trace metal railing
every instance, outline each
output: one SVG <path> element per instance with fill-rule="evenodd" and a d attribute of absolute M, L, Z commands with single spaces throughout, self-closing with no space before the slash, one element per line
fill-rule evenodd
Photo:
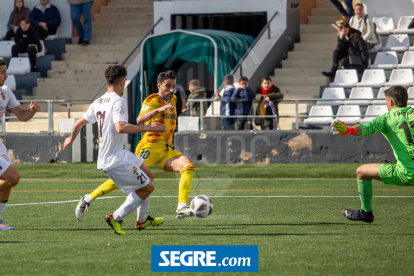
<path fill-rule="evenodd" d="M 141 45 L 144 40 L 151 34 L 153 34 L 154 29 L 163 19 L 164 18 L 160 17 L 157 22 L 153 25 L 145 35 L 135 47 L 125 59 L 120 65 L 123 66 L 134 53 Z M 91 100 L 91 102 L 95 99 L 98 94 L 102 91 L 107 84 L 106 81 L 102 86 L 96 93 Z"/>
<path fill-rule="evenodd" d="M 356 101 L 354 102 L 363 101 L 385 101 L 385 99 L 377 98 L 361 98 L 353 99 L 349 98 L 343 99 L 333 98 L 335 99 L 309 98 L 301 98 L 299 99 L 284 99 L 276 102 L 287 102 L 295 104 L 295 115 L 281 115 L 277 116 L 271 115 L 228 115 L 224 116 L 218 115 L 204 115 L 204 107 L 203 103 L 213 102 L 211 106 L 212 110 L 212 114 L 214 114 L 214 102 L 220 102 L 228 103 L 230 102 L 221 99 L 217 100 L 213 99 L 189 99 L 186 101 L 190 102 L 190 114 L 191 114 L 194 102 L 200 102 L 200 130 L 204 130 L 204 118 L 253 118 L 251 119 L 258 118 L 295 118 L 295 129 L 299 129 L 299 118 L 309 118 L 309 115 L 299 115 L 299 102 L 314 102 L 318 101 L 323 102 L 339 102 L 336 106 L 342 105 L 345 101 L 349 102 Z M 373 115 L 366 115 L 362 114 L 359 116 L 346 116 L 349 117 L 378 117 Z M 231 103 L 238 103 L 247 102 L 247 100 L 240 100 L 236 101 L 231 101 Z M 314 116 L 317 117 L 330 117 L 334 118 L 339 117 L 335 114 L 331 116 Z M 408 100 L 414 101 L 414 98 L 409 98 Z M 248 102 L 260 102 L 254 100 Z M 373 104 L 376 105 L 386 105 L 385 104 Z"/>

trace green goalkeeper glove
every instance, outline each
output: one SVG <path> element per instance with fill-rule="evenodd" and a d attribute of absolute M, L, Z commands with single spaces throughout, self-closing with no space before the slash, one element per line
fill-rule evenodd
<path fill-rule="evenodd" d="M 337 120 L 333 122 L 331 126 L 334 131 L 333 135 L 355 135 L 356 133 L 356 131 L 354 127 L 347 127 L 345 123 L 338 120 Z"/>

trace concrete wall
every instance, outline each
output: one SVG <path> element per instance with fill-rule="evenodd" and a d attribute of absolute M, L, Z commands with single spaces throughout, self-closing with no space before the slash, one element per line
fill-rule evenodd
<path fill-rule="evenodd" d="M 175 137 L 175 149 L 189 157 L 191 161 L 197 164 L 239 164 L 296 163 L 370 163 L 395 162 L 391 146 L 381 133 L 377 133 L 369 137 L 339 136 L 334 136 L 331 132 L 311 131 L 256 131 L 252 132 L 220 131 L 207 131 L 203 132 L 176 132 Z"/>
<path fill-rule="evenodd" d="M 414 13 L 414 0 L 396 0 L 392 1 L 388 0 L 364 0 L 363 2 L 368 7 L 366 12 L 371 18 L 376 17 L 380 17 L 384 16 L 388 17 L 392 17 L 394 20 L 395 27 L 397 27 L 398 21 L 401 16 L 412 16 Z"/>

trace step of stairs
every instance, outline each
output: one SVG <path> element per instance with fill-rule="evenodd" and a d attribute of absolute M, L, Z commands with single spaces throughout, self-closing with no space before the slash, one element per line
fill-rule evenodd
<path fill-rule="evenodd" d="M 307 42 L 295 43 L 294 46 L 294 50 L 297 51 L 320 51 L 318 50 L 325 51 L 331 51 L 331 52 L 333 56 L 333 51 L 335 50 L 337 45 L 337 41 L 335 39 L 335 42 L 327 42 L 323 43 L 313 42 Z"/>
<path fill-rule="evenodd" d="M 67 44 L 66 47 L 66 52 L 69 53 L 79 53 L 94 52 L 92 53 L 99 52 L 114 52 L 118 53 L 120 52 L 128 54 L 133 50 L 136 45 L 124 44 L 118 44 L 96 45 L 89 45 L 86 47 L 81 45 L 75 44 Z M 140 51 L 140 48 L 138 48 L 137 51 Z"/>
<path fill-rule="evenodd" d="M 319 85 L 317 86 L 280 86 L 278 87 L 283 95 L 284 95 L 284 98 L 319 98 L 320 96 L 320 87 Z"/>
<path fill-rule="evenodd" d="M 101 9 L 101 14 L 110 16 L 112 14 L 126 14 L 147 13 L 153 13 L 153 5 L 132 5 L 128 6 L 102 6 Z"/>
<path fill-rule="evenodd" d="M 102 73 L 100 77 L 88 78 L 42 78 L 37 80 L 37 86 L 38 88 L 49 87 L 60 87 L 65 86 L 69 87 L 75 85 L 80 85 L 88 87 L 96 87 L 100 85 L 103 85 L 106 81 Z"/>
<path fill-rule="evenodd" d="M 122 37 L 128 38 L 132 36 L 139 37 L 143 37 L 148 31 L 150 27 L 143 29 L 94 29 L 92 33 L 92 42 L 95 38 L 102 37 L 106 37 L 110 36 L 115 38 Z"/>
<path fill-rule="evenodd" d="M 285 77 L 281 77 L 277 76 L 271 77 L 272 81 L 272 83 L 279 87 L 280 86 L 308 86 L 306 85 L 313 86 L 325 86 L 330 84 L 327 80 L 327 78 L 322 75 L 318 76 L 320 77 L 302 77 L 298 78 L 297 76 Z"/>
<path fill-rule="evenodd" d="M 159 0 L 111 0 L 108 2 L 108 6 L 123 6 L 140 5 L 153 5 L 153 1 L 154 2 Z"/>
<path fill-rule="evenodd" d="M 308 24 L 311 25 L 332 24 L 336 24 L 334 23 L 342 18 L 339 16 L 322 16 L 314 17 L 316 16 L 311 16 L 309 17 L 308 18 Z"/>
<path fill-rule="evenodd" d="M 60 79 L 67 79 L 80 78 L 84 79 L 89 78 L 96 78 L 101 79 L 105 76 L 104 71 L 105 70 L 48 70 L 48 78 L 55 79 L 53 78 Z"/>
<path fill-rule="evenodd" d="M 62 56 L 62 60 L 67 61 L 105 61 L 112 62 L 117 61 L 122 62 L 128 55 L 128 53 L 108 52 L 97 52 L 93 53 L 63 53 Z M 132 61 L 139 53 L 135 52 L 131 57 Z"/>
<path fill-rule="evenodd" d="M 121 63 L 121 61 L 114 61 L 110 62 L 106 61 L 52 61 L 52 70 L 102 70 L 102 72 L 110 66 L 115 65 L 117 65 Z M 130 60 L 125 64 L 128 66 L 131 61 Z"/>
<path fill-rule="evenodd" d="M 282 68 L 323 68 L 330 69 L 332 65 L 332 59 L 318 60 L 292 60 L 288 59 L 282 61 Z"/>
<path fill-rule="evenodd" d="M 300 37 L 300 41 L 303 42 L 308 42 L 327 43 L 333 43 L 337 41 L 338 35 L 334 33 L 324 34 L 326 33 L 321 33 L 319 34 L 302 34 Z"/>
<path fill-rule="evenodd" d="M 337 16 L 339 19 L 341 16 L 341 15 L 339 11 L 332 5 L 332 8 L 320 8 L 312 9 L 312 16 L 315 17 L 320 17 L 333 16 Z"/>
<path fill-rule="evenodd" d="M 326 71 L 326 68 L 278 68 L 274 70 L 274 76 L 277 77 L 291 77 L 296 76 L 294 77 L 299 78 L 322 77 L 321 73 L 322 71 Z"/>
<path fill-rule="evenodd" d="M 113 13 L 108 16 L 108 14 L 95 14 L 94 19 L 95 17 L 95 21 L 94 23 L 116 22 L 120 22 L 120 21 L 124 22 L 128 22 L 133 21 L 131 22 L 142 21 L 149 21 L 153 22 L 153 13 L 151 12 L 146 13 L 140 12 L 136 13 L 131 13 L 127 14 L 123 13 L 118 13 L 120 14 Z"/>
<path fill-rule="evenodd" d="M 324 34 L 328 34 L 332 33 L 337 34 L 338 32 L 335 28 L 330 25 L 300 25 L 300 34 L 319 34 L 323 33 Z"/>
<path fill-rule="evenodd" d="M 115 37 L 111 36 L 93 37 L 93 38 L 90 43 L 92 43 L 89 45 L 98 45 L 105 44 L 103 45 L 114 44 L 120 44 L 118 45 L 125 44 L 125 45 L 130 44 L 137 45 L 140 41 L 142 38 L 142 36 L 138 36 L 134 34 L 134 36 L 126 37 Z M 77 44 L 78 42 L 78 38 L 72 38 L 72 44 Z M 88 47 L 90 46 L 85 46 Z"/>
<path fill-rule="evenodd" d="M 154 24 L 153 21 L 147 20 L 149 21 L 145 21 L 123 22 L 112 21 L 106 22 L 93 22 L 92 25 L 93 30 L 108 29 L 125 29 L 130 31 L 131 33 L 133 29 L 141 28 L 149 30 Z"/>

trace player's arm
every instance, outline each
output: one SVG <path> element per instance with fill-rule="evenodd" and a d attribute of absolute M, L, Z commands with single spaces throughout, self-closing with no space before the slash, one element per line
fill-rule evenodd
<path fill-rule="evenodd" d="M 80 118 L 80 119 L 76 121 L 72 129 L 71 134 L 70 136 L 66 138 L 64 143 L 63 150 L 65 151 L 68 145 L 71 145 L 75 140 L 83 126 L 84 126 L 89 123 L 88 121 L 83 118 Z"/>
<path fill-rule="evenodd" d="M 167 110 L 173 111 L 174 107 L 170 101 L 170 104 L 168 105 L 162 106 L 139 115 L 136 120 L 137 124 L 142 124 L 146 122 L 159 113 L 163 112 Z"/>
<path fill-rule="evenodd" d="M 149 131 L 152 132 L 164 132 L 166 127 L 162 124 L 158 123 L 154 121 L 147 125 L 133 125 L 123 121 L 117 121 L 115 124 L 115 128 L 118 133 L 127 133 L 131 134 Z"/>
<path fill-rule="evenodd" d="M 13 108 L 10 108 L 10 109 L 16 116 L 19 120 L 25 122 L 31 119 L 35 114 L 37 112 L 41 110 L 40 106 L 36 103 L 36 102 L 32 101 L 31 102 L 29 109 L 25 110 L 21 104 L 20 104 Z"/>
<path fill-rule="evenodd" d="M 336 135 L 348 135 L 361 136 L 362 134 L 362 130 L 360 126 L 358 125 L 351 126 L 347 126 L 345 123 L 338 120 L 336 120 L 331 125 L 334 132 L 333 134 Z"/>
<path fill-rule="evenodd" d="M 332 129 L 334 130 L 334 134 L 339 135 L 344 135 L 365 136 L 369 136 L 375 133 L 376 132 L 382 131 L 386 124 L 388 113 L 379 116 L 375 118 L 375 119 L 368 123 L 363 124 L 359 124 L 352 127 L 346 126 L 346 124 L 338 120 L 337 120 L 332 123 Z"/>

